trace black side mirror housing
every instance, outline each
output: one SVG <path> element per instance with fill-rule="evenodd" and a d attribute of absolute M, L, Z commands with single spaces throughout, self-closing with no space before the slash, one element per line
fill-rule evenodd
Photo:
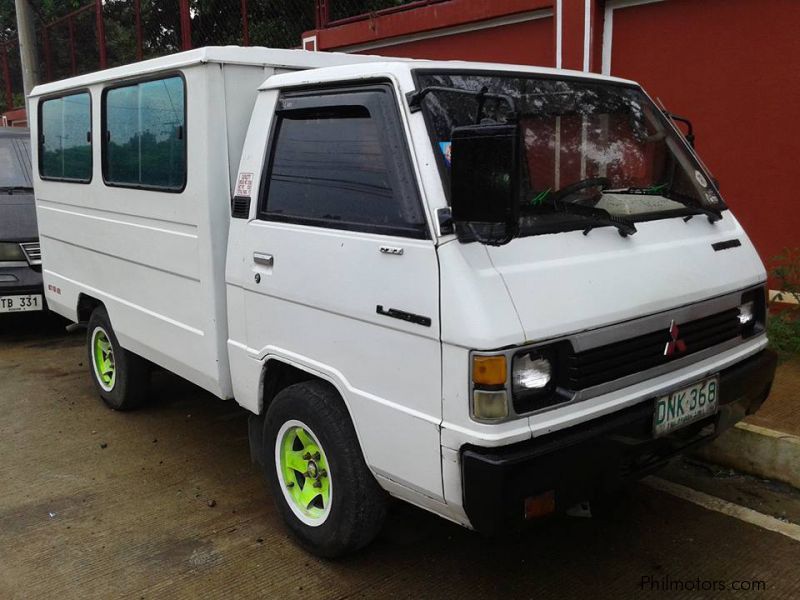
<path fill-rule="evenodd" d="M 451 136 L 451 195 L 452 217 L 462 242 L 471 238 L 492 245 L 506 244 L 517 235 L 519 224 L 520 197 L 519 156 L 520 138 L 518 124 L 485 124 L 458 127 L 453 129 Z"/>

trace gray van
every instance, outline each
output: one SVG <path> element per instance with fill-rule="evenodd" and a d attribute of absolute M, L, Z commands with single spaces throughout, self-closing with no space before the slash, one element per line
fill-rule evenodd
<path fill-rule="evenodd" d="M 44 308 L 41 266 L 41 256 L 31 174 L 30 142 L 28 129 L 18 128 L 0 128 L 0 313 L 40 311 Z"/>

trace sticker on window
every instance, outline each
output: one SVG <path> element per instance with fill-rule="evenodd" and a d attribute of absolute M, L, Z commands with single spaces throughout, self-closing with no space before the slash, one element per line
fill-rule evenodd
<path fill-rule="evenodd" d="M 708 187 L 708 183 L 705 177 L 699 170 L 695 170 L 695 177 L 700 186 L 704 188 Z"/>
<path fill-rule="evenodd" d="M 451 166 L 451 141 L 443 141 L 439 142 L 439 146 L 442 153 L 444 157 L 447 167 Z"/>
<path fill-rule="evenodd" d="M 238 177 L 235 196 L 239 196 L 250 197 L 251 195 L 253 183 L 253 172 L 241 172 Z"/>

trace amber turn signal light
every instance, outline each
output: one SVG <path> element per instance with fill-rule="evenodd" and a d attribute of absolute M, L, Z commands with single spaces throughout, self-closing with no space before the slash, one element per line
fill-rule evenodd
<path fill-rule="evenodd" d="M 507 378 L 507 368 L 505 356 L 474 356 L 473 360 L 472 379 L 474 384 L 491 386 L 500 385 L 505 385 Z"/>

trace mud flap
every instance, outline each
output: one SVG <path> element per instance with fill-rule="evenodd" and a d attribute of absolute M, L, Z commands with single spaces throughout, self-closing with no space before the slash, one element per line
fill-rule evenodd
<path fill-rule="evenodd" d="M 252 463 L 257 464 L 261 464 L 261 458 L 263 442 L 263 435 L 264 417 L 256 414 L 250 414 L 248 420 L 248 432 L 251 460 Z"/>

